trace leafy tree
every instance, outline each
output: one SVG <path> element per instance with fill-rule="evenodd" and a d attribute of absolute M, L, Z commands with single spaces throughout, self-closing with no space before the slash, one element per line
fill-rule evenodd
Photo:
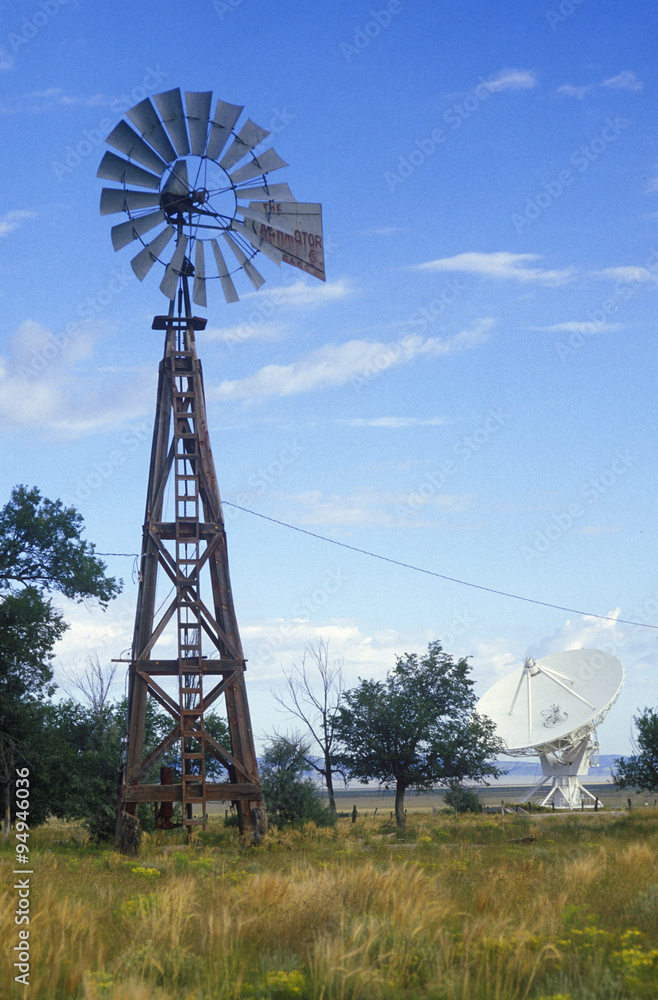
<path fill-rule="evenodd" d="M 312 820 L 319 825 L 330 825 L 334 820 L 334 815 L 325 807 L 313 782 L 304 776 L 306 769 L 306 759 L 309 749 L 308 745 L 303 744 L 297 745 L 286 737 L 276 737 L 265 750 L 259 770 L 262 791 L 270 821 L 278 825 L 308 820 Z"/>
<path fill-rule="evenodd" d="M 444 799 L 445 804 L 453 808 L 457 812 L 463 813 L 468 812 L 478 813 L 482 811 L 482 807 L 479 797 L 474 789 L 466 787 L 458 781 L 448 782 L 448 789 L 445 794 Z"/>
<path fill-rule="evenodd" d="M 295 664 L 289 672 L 285 673 L 286 689 L 285 696 L 274 695 L 275 699 L 291 714 L 297 717 L 306 727 L 308 752 L 305 758 L 306 765 L 321 775 L 327 788 L 330 809 L 335 814 L 336 808 L 333 784 L 333 774 L 340 771 L 336 761 L 336 726 L 342 694 L 342 660 L 329 661 L 329 641 L 319 640 L 315 647 L 311 642 L 306 646 L 300 666 Z M 293 742 L 298 747 L 302 741 L 294 737 Z"/>
<path fill-rule="evenodd" d="M 621 788 L 633 787 L 639 792 L 658 792 L 658 711 L 646 706 L 643 712 L 634 718 L 637 734 L 634 748 L 637 753 L 627 758 L 616 758 L 615 763 L 616 770 L 613 774 L 613 779 L 616 785 Z"/>
<path fill-rule="evenodd" d="M 59 592 L 76 601 L 98 600 L 103 609 L 121 591 L 121 582 L 106 575 L 105 566 L 95 554 L 94 546 L 81 538 L 83 519 L 75 509 L 42 497 L 38 489 L 19 486 L 13 490 L 9 501 L 0 511 L 0 781 L 3 791 L 6 833 L 10 817 L 9 808 L 15 768 L 20 762 L 31 767 L 31 806 L 39 801 L 39 783 L 43 780 L 37 773 L 48 747 L 43 737 L 50 724 L 42 704 L 53 692 L 52 650 L 67 628 L 63 616 L 53 608 L 48 592 Z M 33 822 L 41 812 L 32 813 Z"/>
<path fill-rule="evenodd" d="M 468 779 L 480 781 L 500 773 L 492 760 L 503 745 L 495 735 L 493 722 L 474 713 L 475 697 L 467 659 L 461 659 L 455 663 L 437 640 L 429 644 L 427 653 L 420 657 L 416 653 L 397 658 L 396 665 L 384 681 L 361 680 L 357 687 L 345 693 L 336 729 L 342 748 L 339 759 L 349 775 L 364 783 L 375 779 L 396 789 L 395 808 L 397 826 L 405 825 L 404 798 L 407 788 L 426 790 L 438 784 L 448 784 Z"/>
<path fill-rule="evenodd" d="M 0 512 L 0 588 L 13 590 L 18 586 L 31 585 L 43 590 L 58 591 L 79 602 L 93 598 L 97 599 L 103 608 L 121 592 L 121 582 L 105 575 L 105 566 L 95 554 L 94 545 L 82 539 L 83 517 L 72 507 L 66 508 L 62 502 L 42 498 L 39 489 L 19 486 L 12 491 L 10 500 Z"/>

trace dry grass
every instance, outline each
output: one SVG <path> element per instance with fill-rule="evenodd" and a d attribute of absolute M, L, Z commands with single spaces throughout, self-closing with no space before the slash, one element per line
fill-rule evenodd
<path fill-rule="evenodd" d="M 217 824 L 191 847 L 172 851 L 177 836 L 148 838 L 138 862 L 88 844 L 74 827 L 54 823 L 32 833 L 31 1000 L 270 1000 L 391 1000 L 399 998 L 444 1000 L 645 1000 L 658 994 L 658 882 L 658 817 L 650 811 L 592 816 L 495 817 L 410 816 L 408 831 L 402 836 L 372 817 L 354 824 L 342 820 L 335 830 L 274 831 L 260 848 L 241 845 L 235 833 Z M 18 933 L 13 920 L 16 902 L 9 842 L 0 849 L 1 886 L 0 937 L 7 948 L 0 976 L 0 995 L 10 998 L 27 995 L 13 980 L 10 953 Z"/>

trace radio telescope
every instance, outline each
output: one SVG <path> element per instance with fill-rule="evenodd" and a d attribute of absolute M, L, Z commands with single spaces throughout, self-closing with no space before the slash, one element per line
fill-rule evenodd
<path fill-rule="evenodd" d="M 522 668 L 501 679 L 481 698 L 476 707 L 477 714 L 488 716 L 495 723 L 497 734 L 505 744 L 504 754 L 514 757 L 539 756 L 542 770 L 542 778 L 521 801 L 527 801 L 544 785 L 550 781 L 550 789 L 540 804 L 544 806 L 552 802 L 558 808 L 579 809 L 585 800 L 595 801 L 596 797 L 581 784 L 599 750 L 595 732 L 616 701 L 624 681 L 624 667 L 614 655 L 595 649 L 579 649 L 545 656 L 538 660 L 527 658 Z"/>

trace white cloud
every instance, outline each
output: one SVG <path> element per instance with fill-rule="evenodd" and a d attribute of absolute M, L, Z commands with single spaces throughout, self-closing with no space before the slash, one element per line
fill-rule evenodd
<path fill-rule="evenodd" d="M 88 363 L 93 354 L 96 340 L 106 330 L 103 324 L 88 322 L 73 324 L 64 332 L 56 335 L 36 321 L 25 320 L 9 339 L 7 353 L 0 361 L 0 412 L 5 428 L 35 428 L 58 438 L 73 439 L 110 428 L 119 427 L 142 416 L 151 407 L 154 376 L 146 377 L 142 371 L 128 380 L 123 375 L 118 387 L 95 369 L 90 373 Z M 77 369 L 77 362 L 87 361 L 86 371 L 82 375 Z"/>
<path fill-rule="evenodd" d="M 280 339 L 286 334 L 283 327 L 271 322 L 254 321 L 237 324 L 230 327 L 218 328 L 207 328 L 199 337 L 208 341 L 219 342 L 229 347 L 234 346 L 250 341 L 268 341 Z"/>
<path fill-rule="evenodd" d="M 607 278 L 624 283 L 635 284 L 641 284 L 654 282 L 658 281 L 658 271 L 641 266 L 622 266 L 618 267 L 607 268 L 594 273 L 601 277 Z"/>
<path fill-rule="evenodd" d="M 0 71 L 7 71 L 12 69 L 14 65 L 14 59 L 12 55 L 10 55 L 4 47 L 0 47 Z"/>
<path fill-rule="evenodd" d="M 442 258 L 415 265 L 415 269 L 464 272 L 479 274 L 486 277 L 505 280 L 509 279 L 519 281 L 555 286 L 565 284 L 573 278 L 572 269 L 550 270 L 527 266 L 532 262 L 540 260 L 540 255 L 530 253 L 526 254 L 516 254 L 500 251 L 491 253 L 475 252 L 463 252 L 452 257 Z"/>
<path fill-rule="evenodd" d="M 67 684 L 67 674 L 84 672 L 88 657 L 96 652 L 102 668 L 110 670 L 112 659 L 116 659 L 131 645 L 135 611 L 135 597 L 130 594 L 123 594 L 110 603 L 106 611 L 94 604 L 84 605 L 58 596 L 56 603 L 69 627 L 54 648 L 55 660 L 55 680 L 63 690 Z M 118 699 L 123 695 L 126 664 L 119 664 L 110 697 Z M 128 570 L 119 575 L 110 570 L 110 575 L 129 576 L 130 560 L 126 560 Z"/>
<path fill-rule="evenodd" d="M 20 227 L 27 220 L 36 218 L 36 213 L 28 210 L 11 210 L 0 217 L 0 238 L 3 238 Z"/>
<path fill-rule="evenodd" d="M 109 99 L 99 94 L 87 96 L 72 96 L 67 94 L 60 88 L 49 88 L 45 90 L 31 92 L 20 96 L 10 102 L 0 102 L 0 114 L 39 114 L 60 106 L 107 107 L 112 103 Z"/>
<path fill-rule="evenodd" d="M 348 297 L 354 293 L 351 283 L 345 278 L 330 282 L 317 282 L 312 283 L 303 279 L 296 280 L 293 284 L 270 287 L 265 286 L 257 292 L 251 292 L 242 297 L 245 301 L 256 297 L 260 300 L 265 298 L 281 308 L 307 308 L 311 306 L 319 306 L 329 302 L 339 301 Z"/>
<path fill-rule="evenodd" d="M 643 90 L 643 83 L 637 79 L 636 74 L 632 71 L 625 70 L 614 76 L 607 79 L 602 82 L 602 86 L 615 89 L 625 89 L 633 91 L 639 91 Z"/>
<path fill-rule="evenodd" d="M 287 396 L 344 385 L 352 380 L 371 378 L 390 368 L 409 363 L 419 357 L 432 358 L 451 354 L 476 346 L 486 339 L 494 320 L 483 318 L 471 328 L 447 339 L 424 338 L 419 335 L 404 337 L 389 343 L 363 340 L 352 340 L 340 345 L 330 344 L 312 352 L 301 359 L 286 365 L 273 364 L 263 367 L 252 375 L 240 380 L 222 382 L 211 394 L 216 398 L 224 400 L 266 398 L 270 396 Z"/>
<path fill-rule="evenodd" d="M 523 655 L 515 655 L 509 648 L 508 641 L 500 636 L 485 640 L 480 639 L 471 644 L 474 646 L 473 660 L 478 676 L 478 683 L 477 692 L 480 697 L 496 682 L 516 669 L 520 668 L 524 661 Z"/>
<path fill-rule="evenodd" d="M 506 69 L 499 72 L 496 76 L 491 78 L 486 81 L 486 88 L 493 92 L 498 92 L 506 90 L 530 89 L 537 86 L 537 80 L 536 75 L 533 71 L 514 69 Z"/>
<path fill-rule="evenodd" d="M 352 527 L 356 525 L 372 525 L 398 527 L 403 523 L 408 527 L 417 527 L 421 524 L 417 515 L 422 507 L 425 514 L 432 510 L 445 514 L 459 514 L 471 507 L 474 501 L 470 495 L 439 493 L 421 497 L 418 493 L 365 490 L 347 495 L 334 494 L 328 495 L 319 490 L 312 490 L 296 494 L 273 493 L 272 498 L 278 505 L 282 517 L 297 524 L 330 527 Z"/>
<path fill-rule="evenodd" d="M 564 84 L 557 88 L 557 93 L 580 100 L 594 89 L 594 85 L 584 85 L 579 87 L 571 84 Z"/>
<path fill-rule="evenodd" d="M 567 321 L 565 322 L 544 326 L 539 326 L 531 327 L 532 330 L 540 332 L 551 332 L 578 333 L 586 335 L 591 335 L 599 333 L 614 332 L 624 328 L 623 324 L 588 321 Z"/>
<path fill-rule="evenodd" d="M 631 91 L 643 91 L 643 83 L 639 80 L 634 72 L 626 70 L 599 83 L 592 83 L 579 86 L 568 83 L 559 86 L 556 91 L 559 94 L 581 100 L 588 94 L 600 92 L 601 88 L 630 90 Z"/>
<path fill-rule="evenodd" d="M 599 618 L 588 615 L 584 615 L 575 619 L 568 619 L 550 636 L 543 638 L 537 646 L 531 650 L 531 654 L 535 657 L 552 653 L 583 648 L 609 648 L 610 644 L 623 641 L 624 635 L 617 621 L 621 613 L 619 607 L 608 612 L 607 618 Z"/>

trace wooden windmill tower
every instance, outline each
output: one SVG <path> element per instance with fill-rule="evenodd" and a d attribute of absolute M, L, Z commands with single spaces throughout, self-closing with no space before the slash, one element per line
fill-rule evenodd
<path fill-rule="evenodd" d="M 231 591 L 224 520 L 208 433 L 202 372 L 194 337 L 207 321 L 192 314 L 190 278 L 194 303 L 205 307 L 207 283 L 219 280 L 227 303 L 239 300 L 232 274 L 243 270 L 256 290 L 265 281 L 252 262 L 259 251 L 278 264 L 286 262 L 324 280 L 321 205 L 296 202 L 287 184 L 269 184 L 268 174 L 286 165 L 273 150 L 255 151 L 269 133 L 248 120 L 238 133 L 234 129 L 243 108 L 218 101 L 212 114 L 212 93 L 185 93 L 175 89 L 137 103 L 106 139 L 122 155 L 106 151 L 97 175 L 121 185 L 101 192 L 101 214 L 126 213 L 127 219 L 111 229 L 115 251 L 137 240 L 141 246 L 131 265 L 141 281 L 157 261 L 165 267 L 160 287 L 170 303 L 168 314 L 154 318 L 153 329 L 164 331 L 164 355 L 160 363 L 156 413 L 147 494 L 134 635 L 129 666 L 128 723 L 120 774 L 117 817 L 117 845 L 134 850 L 138 829 L 136 814 L 139 802 L 153 802 L 167 816 L 173 802 L 181 803 L 183 827 L 206 826 L 209 802 L 235 802 L 242 832 L 252 831 L 255 839 L 266 826 L 245 685 L 245 663 Z M 171 717 L 171 730 L 151 753 L 144 754 L 147 699 L 152 697 Z M 206 715 L 223 697 L 231 746 L 221 745 L 205 727 Z M 175 750 L 181 779 L 171 784 L 163 772 L 159 783 L 144 783 L 148 772 Z M 227 781 L 209 781 L 209 759 L 219 762 L 227 771 Z M 170 590 L 161 603 L 162 583 Z"/>

